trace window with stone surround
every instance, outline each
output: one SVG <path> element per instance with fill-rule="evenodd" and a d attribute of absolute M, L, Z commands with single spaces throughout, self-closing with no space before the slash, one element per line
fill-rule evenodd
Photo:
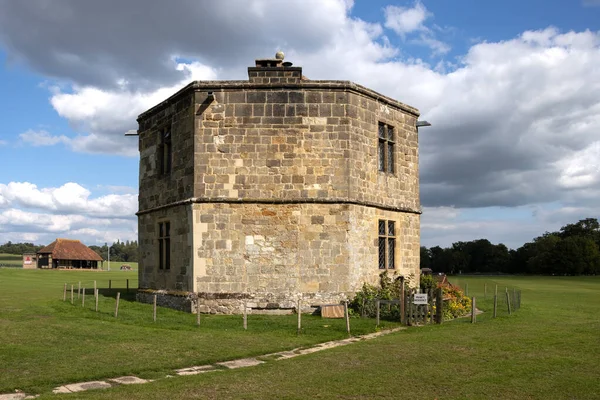
<path fill-rule="evenodd" d="M 160 170 L 160 174 L 165 175 L 170 174 L 172 165 L 172 153 L 171 134 L 171 130 L 170 126 L 161 129 L 160 132 L 159 160 Z"/>
<path fill-rule="evenodd" d="M 158 240 L 159 246 L 159 269 L 164 270 L 170 270 L 170 222 L 159 222 L 159 236 Z"/>
<path fill-rule="evenodd" d="M 393 173 L 395 172 L 394 163 L 395 138 L 394 137 L 394 127 L 379 121 L 378 130 L 378 170 L 382 172 Z"/>
<path fill-rule="evenodd" d="M 387 220 L 378 220 L 378 263 L 379 269 L 395 269 L 395 222 Z"/>

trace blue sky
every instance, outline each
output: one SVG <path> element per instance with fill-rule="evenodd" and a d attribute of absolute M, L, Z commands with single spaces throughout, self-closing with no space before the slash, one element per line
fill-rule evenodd
<path fill-rule="evenodd" d="M 515 248 L 546 231 L 586 217 L 598 217 L 600 188 L 600 47 L 600 0 L 483 2 L 479 1 L 300 1 L 193 1 L 153 2 L 108 0 L 94 3 L 69 0 L 20 2 L 0 0 L 0 119 L 0 242 L 28 240 L 45 245 L 57 237 L 78 237 L 88 244 L 137 239 L 137 140 L 122 134 L 137 127 L 135 117 L 194 79 L 243 79 L 254 58 L 268 57 L 280 50 L 311 79 L 349 79 L 417 107 L 434 126 L 420 131 L 422 222 L 422 244 L 448 246 L 454 241 L 486 238 Z"/>

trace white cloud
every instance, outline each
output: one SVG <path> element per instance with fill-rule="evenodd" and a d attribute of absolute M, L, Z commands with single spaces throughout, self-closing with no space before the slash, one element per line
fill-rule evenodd
<path fill-rule="evenodd" d="M 395 6 L 392 5 L 385 7 L 384 11 L 385 15 L 385 26 L 400 35 L 404 35 L 416 31 L 428 30 L 424 25 L 425 20 L 432 16 L 432 15 L 420 1 L 416 1 L 412 8 Z"/>
<path fill-rule="evenodd" d="M 54 213 L 77 214 L 83 214 L 96 217 L 125 218 L 134 219 L 137 208 L 137 195 L 131 194 L 124 194 L 120 195 L 112 194 L 90 199 L 91 192 L 77 183 L 69 182 L 57 188 L 44 188 L 40 189 L 34 184 L 27 182 L 11 182 L 7 184 L 0 184 L 0 207 L 19 207 L 39 209 Z"/>
<path fill-rule="evenodd" d="M 5 146 L 9 143 L 8 142 L 4 140 L 0 140 L 0 146 Z"/>
<path fill-rule="evenodd" d="M 69 138 L 63 135 L 59 136 L 53 136 L 48 132 L 44 130 L 36 131 L 30 129 L 30 130 L 20 134 L 19 138 L 24 142 L 35 147 L 47 146 L 51 146 L 55 145 L 59 143 L 63 143 L 67 144 L 71 141 Z"/>

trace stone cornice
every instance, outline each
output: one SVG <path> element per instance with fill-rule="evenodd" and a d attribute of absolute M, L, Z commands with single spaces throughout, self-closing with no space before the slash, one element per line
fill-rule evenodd
<path fill-rule="evenodd" d="M 138 122 L 149 115 L 153 114 L 163 108 L 172 104 L 182 97 L 196 91 L 211 91 L 215 92 L 233 90 L 246 90 L 250 89 L 265 90 L 314 90 L 345 91 L 360 94 L 374 99 L 413 115 L 416 119 L 420 115 L 418 109 L 407 105 L 363 86 L 350 81 L 326 80 L 303 80 L 296 83 L 258 83 L 245 80 L 231 80 L 227 81 L 193 81 L 165 100 L 141 114 L 137 118 Z"/>
<path fill-rule="evenodd" d="M 403 212 L 413 214 L 422 214 L 421 209 L 417 210 L 406 207 L 402 207 L 388 206 L 364 201 L 341 199 L 256 199 L 214 198 L 196 198 L 194 197 L 143 210 L 138 211 L 136 215 L 143 215 L 160 210 L 177 206 L 191 204 L 213 203 L 246 204 L 332 204 L 357 205 L 376 208 L 388 211 Z"/>

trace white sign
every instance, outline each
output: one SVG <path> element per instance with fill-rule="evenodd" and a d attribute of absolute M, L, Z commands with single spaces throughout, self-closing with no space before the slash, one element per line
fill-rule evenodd
<path fill-rule="evenodd" d="M 418 294 L 414 294 L 414 299 L 413 304 L 419 305 L 423 305 L 428 304 L 427 293 L 416 293 Z"/>

